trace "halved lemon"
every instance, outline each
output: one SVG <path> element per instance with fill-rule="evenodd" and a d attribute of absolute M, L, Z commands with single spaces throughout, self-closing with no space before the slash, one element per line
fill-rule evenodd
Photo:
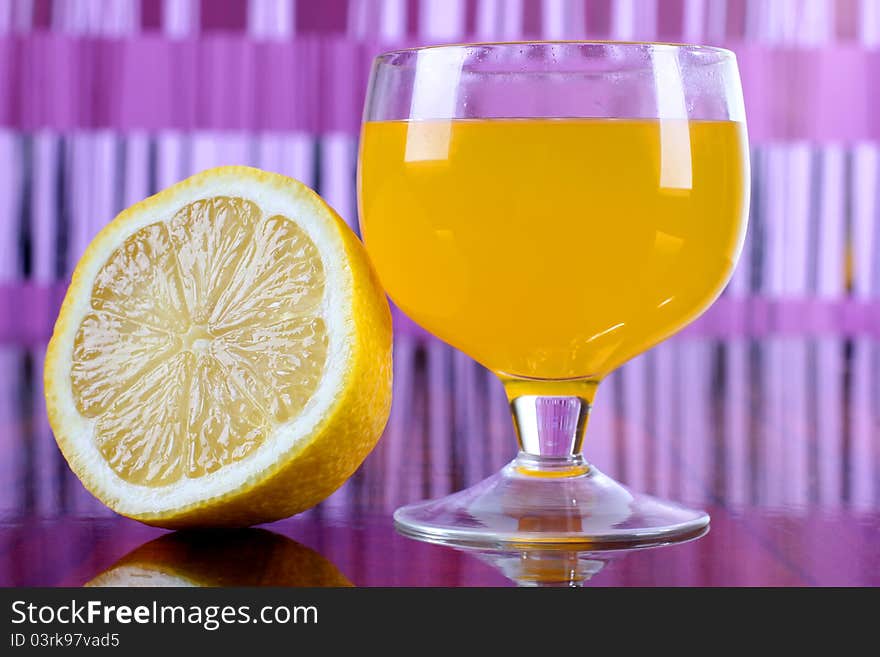
<path fill-rule="evenodd" d="M 118 513 L 161 527 L 242 526 L 280 519 L 312 507 L 339 487 L 355 470 L 377 442 L 389 415 L 391 382 L 391 319 L 388 305 L 360 241 L 327 204 L 301 182 L 248 167 L 223 167 L 202 172 L 124 211 L 95 238 L 76 267 L 49 344 L 44 374 L 48 413 L 55 437 L 71 468 L 94 495 Z"/>

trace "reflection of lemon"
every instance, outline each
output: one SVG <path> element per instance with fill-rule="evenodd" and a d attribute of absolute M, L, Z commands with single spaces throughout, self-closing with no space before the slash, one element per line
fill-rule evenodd
<path fill-rule="evenodd" d="M 44 373 L 48 412 L 57 441 L 70 465 L 89 490 L 115 511 L 151 524 L 169 527 L 247 525 L 286 517 L 314 505 L 335 490 L 354 472 L 378 439 L 389 414 L 391 378 L 391 329 L 389 308 L 360 242 L 336 214 L 313 192 L 295 180 L 245 167 L 225 167 L 201 173 L 124 211 L 94 239 L 75 270 L 49 346 Z"/>
<path fill-rule="evenodd" d="M 313 550 L 281 535 L 261 529 L 197 532 L 177 532 L 160 537 L 141 546 L 89 581 L 86 586 L 104 587 L 109 586 L 141 587 L 184 586 L 210 587 L 227 586 L 249 587 L 254 586 L 352 586 L 351 582 L 328 560 Z"/>

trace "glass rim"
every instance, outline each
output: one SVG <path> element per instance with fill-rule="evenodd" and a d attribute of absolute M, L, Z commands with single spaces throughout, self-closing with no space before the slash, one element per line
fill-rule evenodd
<path fill-rule="evenodd" d="M 374 62 L 395 66 L 385 60 L 399 56 L 426 51 L 486 48 L 505 48 L 519 46 L 608 46 L 622 47 L 626 49 L 647 48 L 651 50 L 670 51 L 684 51 L 698 53 L 713 54 L 719 58 L 715 63 L 736 58 L 735 52 L 727 48 L 711 45 L 681 42 L 618 40 L 523 40 L 519 41 L 506 41 L 466 42 L 417 46 L 396 49 L 380 53 L 374 58 Z"/>

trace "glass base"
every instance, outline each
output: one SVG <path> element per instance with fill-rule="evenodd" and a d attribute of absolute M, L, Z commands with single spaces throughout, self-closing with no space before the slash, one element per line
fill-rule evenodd
<path fill-rule="evenodd" d="M 395 526 L 399 532 L 412 538 L 445 545 L 493 550 L 554 549 L 585 551 L 648 547 L 688 540 L 704 534 L 710 521 L 708 513 L 633 492 L 591 466 L 583 464 L 578 474 L 571 474 L 571 469 L 535 468 L 534 463 L 521 455 L 498 473 L 469 488 L 440 499 L 416 503 L 398 509 L 394 514 Z"/>

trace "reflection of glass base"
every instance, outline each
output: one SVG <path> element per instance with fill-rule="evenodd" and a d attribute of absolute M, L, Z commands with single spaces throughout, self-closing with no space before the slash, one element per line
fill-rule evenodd
<path fill-rule="evenodd" d="M 542 548 L 561 548 L 584 551 L 646 547 L 688 540 L 702 534 L 710 522 L 708 514 L 649 496 L 634 493 L 589 465 L 583 474 L 574 475 L 530 469 L 519 458 L 496 474 L 470 488 L 437 500 L 422 502 L 399 508 L 394 515 L 396 528 L 404 535 L 420 540 L 453 546 L 500 550 Z"/>
<path fill-rule="evenodd" d="M 603 553 L 578 552 L 563 550 L 528 550 L 519 552 L 489 551 L 472 551 L 474 556 L 496 568 L 519 586 L 528 587 L 580 587 L 603 568 L 607 559 L 596 558 Z"/>

